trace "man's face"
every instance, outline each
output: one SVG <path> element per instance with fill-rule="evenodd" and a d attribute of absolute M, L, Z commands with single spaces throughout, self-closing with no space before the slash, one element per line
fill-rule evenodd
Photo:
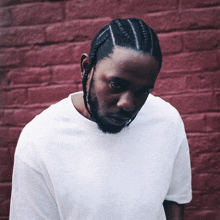
<path fill-rule="evenodd" d="M 159 64 L 153 56 L 140 53 L 130 49 L 119 47 L 115 47 L 112 54 L 107 58 L 105 58 L 98 63 L 92 76 L 89 81 L 88 101 L 92 115 L 91 119 L 95 121 L 103 132 L 114 133 L 118 133 L 133 120 L 145 102 L 151 90 L 152 90 L 158 74 Z"/>

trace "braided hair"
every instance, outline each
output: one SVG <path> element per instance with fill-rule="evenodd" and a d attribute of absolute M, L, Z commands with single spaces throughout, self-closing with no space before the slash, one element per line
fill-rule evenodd
<path fill-rule="evenodd" d="M 89 56 L 89 64 L 86 69 L 83 75 L 82 81 L 84 97 L 83 95 L 85 107 L 91 116 L 91 113 L 88 107 L 87 100 L 87 91 L 86 87 L 89 74 L 93 67 L 95 67 L 99 61 L 108 56 L 112 53 L 115 46 L 119 46 L 132 49 L 139 52 L 152 55 L 159 63 L 159 71 L 162 63 L 162 56 L 161 52 L 158 38 L 156 34 L 152 28 L 151 28 L 144 22 L 140 19 L 134 18 L 130 18 L 128 19 L 117 19 L 113 20 L 110 24 L 102 28 L 95 37 L 92 42 L 90 51 Z"/>

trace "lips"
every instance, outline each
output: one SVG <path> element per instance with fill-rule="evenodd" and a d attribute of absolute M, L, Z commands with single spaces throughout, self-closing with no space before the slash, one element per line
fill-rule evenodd
<path fill-rule="evenodd" d="M 122 125 L 129 121 L 131 118 L 129 117 L 123 116 L 113 115 L 115 116 L 111 116 L 111 118 L 113 122 L 113 124 L 118 125 Z"/>

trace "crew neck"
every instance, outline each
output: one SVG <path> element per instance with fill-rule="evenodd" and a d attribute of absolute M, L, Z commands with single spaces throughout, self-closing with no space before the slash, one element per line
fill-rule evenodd
<path fill-rule="evenodd" d="M 139 124 L 137 122 L 139 117 L 142 113 L 142 109 L 140 111 L 135 119 L 132 123 L 132 124 L 127 127 L 123 129 L 119 133 L 113 134 L 109 133 L 105 133 L 99 129 L 97 123 L 87 118 L 80 113 L 75 107 L 72 101 L 72 97 L 76 95 L 84 93 L 82 91 L 78 91 L 80 92 L 73 93 L 69 95 L 67 99 L 68 101 L 69 109 L 73 110 L 71 111 L 69 116 L 73 121 L 73 123 L 76 123 L 80 125 L 80 129 L 85 130 L 89 132 L 98 134 L 102 135 L 106 135 L 117 136 L 122 134 L 126 131 L 131 130 L 131 127 L 136 127 L 135 124 Z M 147 101 L 150 99 L 152 99 L 152 95 L 150 94 Z M 147 103 L 145 103 L 143 107 L 141 108 L 143 108 L 146 104 Z M 149 116 L 144 116 L 147 117 Z"/>
<path fill-rule="evenodd" d="M 82 91 L 74 93 L 73 93 L 69 95 L 68 99 L 68 103 L 71 105 L 70 109 L 72 109 L 72 112 L 69 113 L 71 114 L 70 117 L 72 118 L 73 122 L 79 124 L 81 129 L 89 132 L 94 133 L 101 135 L 110 136 L 118 136 L 120 134 L 125 133 L 123 132 L 129 128 L 125 128 L 117 134 L 105 133 L 99 129 L 97 123 L 87 118 L 80 113 L 79 112 L 75 107 L 72 101 L 72 96 L 76 95 L 80 93 L 82 93 Z M 74 118 L 72 117 L 74 114 Z"/>

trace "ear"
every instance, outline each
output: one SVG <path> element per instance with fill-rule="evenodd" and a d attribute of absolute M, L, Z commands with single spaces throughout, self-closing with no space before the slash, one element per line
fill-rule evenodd
<path fill-rule="evenodd" d="M 83 76 L 84 73 L 89 64 L 89 58 L 88 54 L 84 53 L 83 53 L 81 57 L 81 75 Z"/>

